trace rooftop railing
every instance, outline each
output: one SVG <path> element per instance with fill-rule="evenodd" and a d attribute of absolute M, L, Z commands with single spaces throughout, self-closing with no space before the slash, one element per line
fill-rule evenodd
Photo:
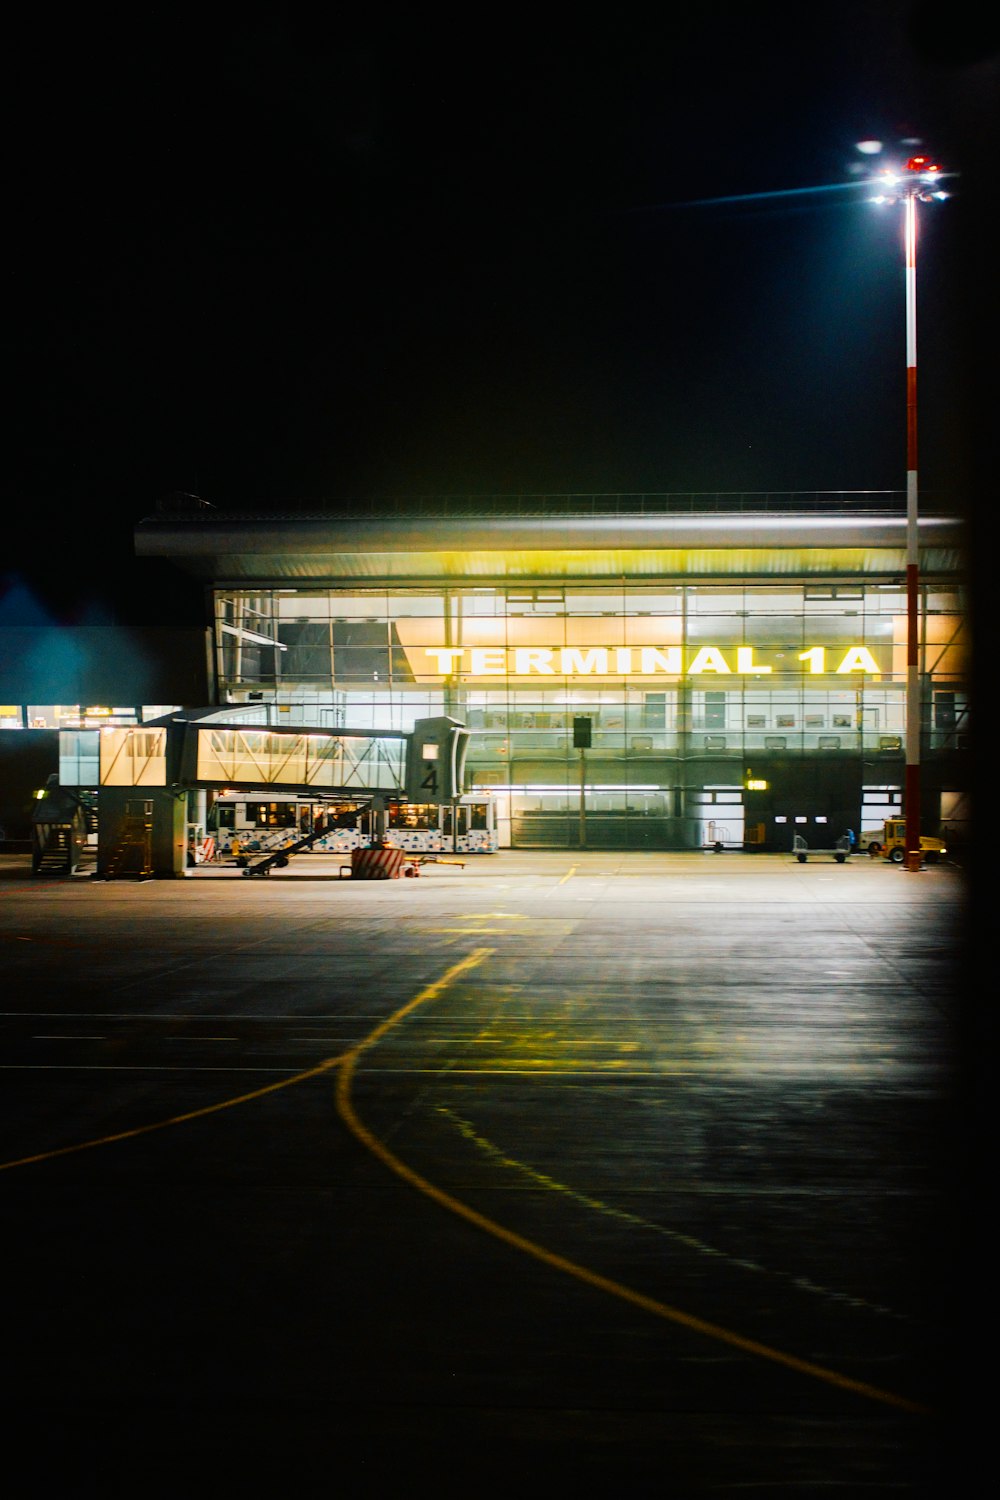
<path fill-rule="evenodd" d="M 220 520 L 312 520 L 321 519 L 364 520 L 400 518 L 466 519 L 575 516 L 628 517 L 674 514 L 790 514 L 906 516 L 906 493 L 902 490 L 868 490 L 858 491 L 688 492 L 633 493 L 564 493 L 397 496 L 370 498 L 297 500 L 286 507 L 269 503 L 260 507 L 215 507 L 195 497 L 170 496 L 158 505 L 155 512 L 203 519 L 208 523 Z M 953 499 L 940 493 L 923 492 L 920 502 L 921 514 L 951 516 L 959 513 Z"/>

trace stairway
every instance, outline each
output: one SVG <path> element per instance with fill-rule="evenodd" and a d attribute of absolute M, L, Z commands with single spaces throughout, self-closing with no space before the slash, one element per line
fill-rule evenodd
<path fill-rule="evenodd" d="M 36 838 L 44 831 L 44 842 L 36 846 L 33 859 L 33 873 L 41 875 L 71 874 L 73 869 L 73 845 L 72 828 L 67 825 L 41 825 L 35 828 Z"/>
<path fill-rule="evenodd" d="M 127 876 L 148 877 L 153 874 L 152 851 L 152 803 L 147 803 L 143 812 L 127 812 L 103 873 L 110 879 Z"/>

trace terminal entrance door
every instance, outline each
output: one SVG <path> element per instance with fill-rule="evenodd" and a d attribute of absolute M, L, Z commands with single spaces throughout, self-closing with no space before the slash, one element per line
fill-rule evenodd
<path fill-rule="evenodd" d="M 694 791 L 689 794 L 689 804 L 695 820 L 694 843 L 695 848 L 743 848 L 745 833 L 744 791 L 738 786 L 721 786 Z"/>

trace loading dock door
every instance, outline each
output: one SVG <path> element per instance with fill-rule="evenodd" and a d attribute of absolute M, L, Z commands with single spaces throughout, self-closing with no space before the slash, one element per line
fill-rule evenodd
<path fill-rule="evenodd" d="M 754 830 L 754 842 L 748 846 L 765 851 L 791 851 L 794 833 L 800 834 L 811 847 L 830 847 L 850 828 L 857 838 L 862 829 L 862 770 L 860 760 L 852 755 L 834 753 L 806 758 L 779 756 L 767 761 L 763 756 L 754 761 L 751 779 L 762 784 L 757 789 L 748 787 L 744 794 L 746 827 Z M 761 827 L 764 835 L 759 841 L 755 835 Z"/>

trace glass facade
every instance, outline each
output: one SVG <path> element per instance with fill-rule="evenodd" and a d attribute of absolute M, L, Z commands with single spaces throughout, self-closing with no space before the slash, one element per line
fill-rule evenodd
<path fill-rule="evenodd" d="M 56 704 L 0 705 L 0 730 L 58 730 L 58 778 L 62 786 L 96 789 L 103 780 L 100 767 L 100 744 L 102 731 L 110 728 L 138 725 L 174 711 L 178 705 L 148 705 L 117 707 Z M 137 781 L 124 784 L 141 784 Z"/>
<path fill-rule="evenodd" d="M 410 731 L 416 718 L 449 714 L 471 729 L 468 765 L 472 784 L 492 787 L 500 800 L 502 841 L 525 846 L 591 844 L 625 847 L 781 844 L 786 829 L 805 817 L 814 843 L 832 821 L 858 828 L 876 809 L 897 808 L 903 769 L 906 674 L 906 598 L 899 584 L 771 580 L 750 584 L 660 584 L 485 586 L 352 590 L 316 587 L 219 589 L 214 594 L 217 703 L 240 703 L 270 725 Z M 949 766 L 967 736 L 967 642 L 962 592 L 927 585 L 921 601 L 922 758 Z M 932 824 L 959 789 L 931 775 Z M 574 720 L 589 719 L 589 744 L 574 743 Z"/>
<path fill-rule="evenodd" d="M 268 784 L 306 788 L 397 792 L 402 785 L 406 741 L 399 739 L 299 734 L 274 734 L 266 730 L 217 728 L 206 726 L 197 729 L 197 756 L 195 770 L 198 782 L 227 782 L 235 786 Z"/>

